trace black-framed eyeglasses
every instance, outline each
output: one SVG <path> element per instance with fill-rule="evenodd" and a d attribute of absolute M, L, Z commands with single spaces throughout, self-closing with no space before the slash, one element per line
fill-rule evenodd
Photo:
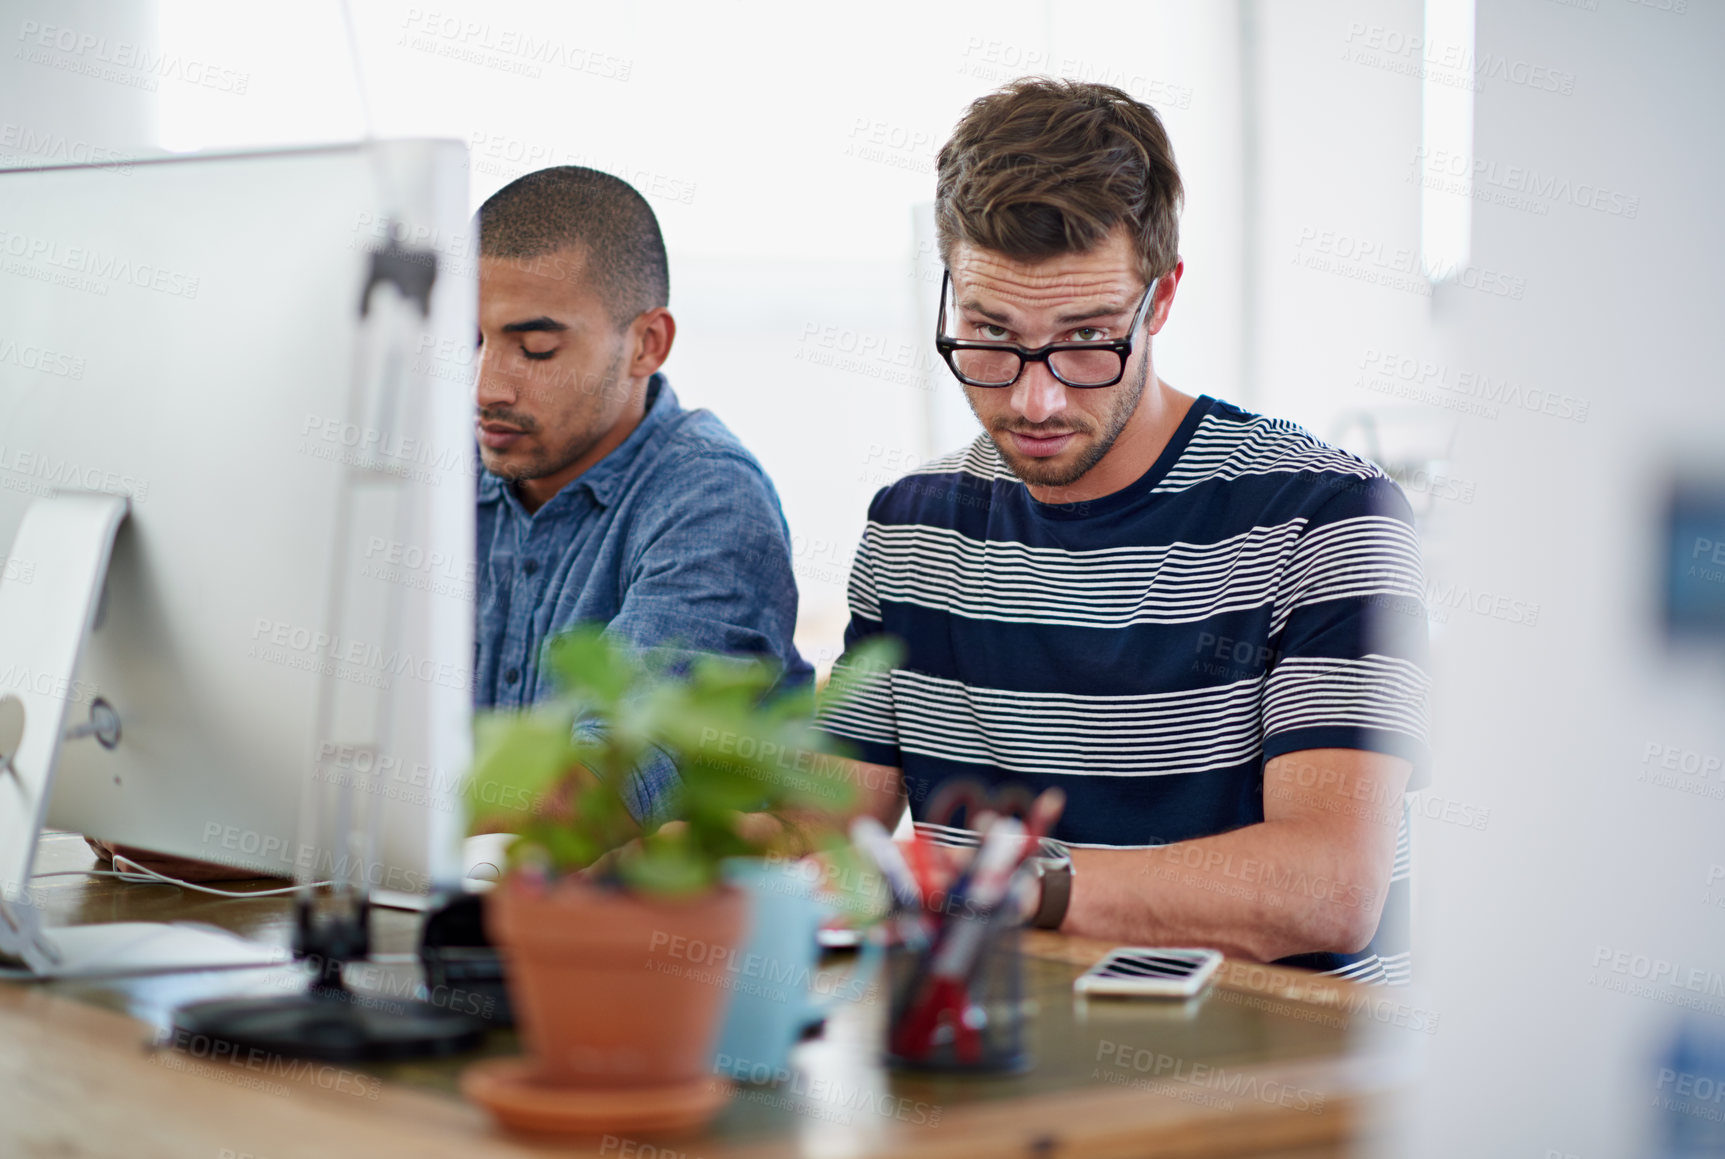
<path fill-rule="evenodd" d="M 1159 278 L 1151 280 L 1124 338 L 1089 342 L 1056 342 L 1031 350 L 1009 343 L 963 340 L 945 335 L 950 271 L 943 273 L 936 339 L 936 347 L 955 376 L 966 385 L 989 388 L 1009 387 L 1019 379 L 1026 363 L 1045 362 L 1053 376 L 1065 386 L 1083 389 L 1113 386 L 1123 378 L 1135 338 L 1146 317 Z"/>

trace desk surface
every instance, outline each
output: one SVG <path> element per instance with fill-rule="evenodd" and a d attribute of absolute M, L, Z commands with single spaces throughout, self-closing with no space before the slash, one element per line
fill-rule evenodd
<path fill-rule="evenodd" d="M 250 1067 L 205 1061 L 149 1045 L 176 1006 L 215 996 L 294 993 L 302 978 L 293 968 L 201 972 L 114 980 L 0 985 L 0 1134 L 25 1144 L 25 1154 L 283 1158 L 338 1155 L 492 1156 L 592 1154 L 649 1159 L 738 1156 L 1183 1155 L 1334 1155 L 1378 1129 L 1383 1097 L 1405 1082 L 1418 1035 L 1398 1025 L 1396 997 L 1295 971 L 1229 961 L 1208 995 L 1187 1007 L 1148 1001 L 1075 1001 L 1070 980 L 1109 948 L 1101 943 L 1036 932 L 1026 938 L 1035 1066 L 1027 1075 L 983 1079 L 910 1075 L 884 1071 L 876 1057 L 883 1011 L 874 1003 L 841 1005 L 822 1037 L 797 1047 L 792 1084 L 741 1090 L 705 1133 L 697 1137 L 546 1141 L 504 1133 L 454 1092 L 461 1068 L 482 1055 L 519 1053 L 513 1034 L 494 1032 L 480 1053 L 455 1060 L 349 1068 L 282 1060 Z M 291 899 L 226 900 L 95 876 L 40 877 L 32 887 L 52 926 L 123 920 L 195 920 L 227 928 L 268 944 L 288 944 Z M 398 997 L 411 995 L 420 975 L 413 957 L 419 914 L 374 910 L 374 947 L 384 962 L 349 977 L 354 989 Z M 46 834 L 37 872 L 87 868 L 93 862 L 80 837 Z"/>

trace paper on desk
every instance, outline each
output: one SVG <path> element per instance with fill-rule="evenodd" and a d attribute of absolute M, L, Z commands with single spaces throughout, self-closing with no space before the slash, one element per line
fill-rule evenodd
<path fill-rule="evenodd" d="M 108 977 L 193 970 L 276 967 L 291 961 L 291 953 L 284 947 L 263 945 L 202 923 L 153 923 L 133 922 L 52 928 L 44 933 L 60 960 L 37 969 L 0 966 L 0 978 L 26 980 Z"/>

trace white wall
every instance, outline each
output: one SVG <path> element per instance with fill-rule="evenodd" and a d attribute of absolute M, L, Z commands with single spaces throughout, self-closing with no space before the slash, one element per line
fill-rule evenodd
<path fill-rule="evenodd" d="M 1440 668 L 1440 756 L 1446 793 L 1491 810 L 1485 833 L 1429 825 L 1423 957 L 1443 1021 L 1408 1138 L 1410 1152 L 1435 1157 L 1477 1152 L 1486 1138 L 1494 1155 L 1650 1155 L 1657 1058 L 1693 991 L 1656 983 L 1645 997 L 1608 991 L 1599 981 L 1631 979 L 1594 965 L 1601 947 L 1725 974 L 1725 909 L 1705 904 L 1709 867 L 1725 861 L 1725 802 L 1636 781 L 1649 743 L 1725 755 L 1725 661 L 1668 652 L 1655 633 L 1661 489 L 1676 468 L 1725 465 L 1725 394 L 1718 389 L 1718 320 L 1725 312 L 1718 262 L 1725 246 L 1716 197 L 1725 177 L 1717 115 L 1725 105 L 1725 8 L 1691 2 L 1682 14 L 1626 0 L 1599 0 L 1593 10 L 1533 0 L 1487 0 L 1478 14 L 1480 60 L 1535 63 L 1574 76 L 1570 95 L 1490 79 L 1477 95 L 1476 152 L 1509 182 L 1512 165 L 1570 185 L 1543 213 L 1476 201 L 1474 262 L 1526 278 L 1521 302 L 1462 292 L 1442 301 L 1427 351 L 1439 362 L 1588 401 L 1585 423 L 1507 407 L 1496 421 L 1477 420 L 1456 469 L 1478 480 L 1478 497 L 1457 537 L 1455 579 L 1540 605 L 1534 627 L 1457 612 Z M 1725 1035 L 1725 1000 L 1716 990 L 1698 1024 Z"/>
<path fill-rule="evenodd" d="M 1423 29 L 1421 4 L 1315 0 L 1297 5 L 1253 3 L 1256 163 L 1253 402 L 1331 436 L 1352 410 L 1371 409 L 1390 443 L 1442 463 L 1444 478 L 1414 500 L 1423 518 L 1437 679 L 1435 779 L 1416 827 L 1417 1004 L 1439 1012 L 1398 1153 L 1593 1156 L 1651 1154 L 1657 1059 L 1693 992 L 1656 984 L 1641 998 L 1599 984 L 1627 979 L 1593 964 L 1603 949 L 1725 973 L 1725 910 L 1709 904 L 1708 872 L 1725 860 L 1725 802 L 1636 781 L 1648 745 L 1725 755 L 1725 662 L 1667 650 L 1654 629 L 1660 501 L 1674 469 L 1725 466 L 1725 397 L 1717 388 L 1723 232 L 1715 205 L 1725 168 L 1716 116 L 1725 103 L 1725 8 L 1673 0 L 1479 0 L 1475 71 L 1446 69 L 1443 51 L 1405 48 Z M 1419 248 L 1419 181 L 1435 173 L 1420 162 L 1420 68 L 1476 80 L 1475 160 L 1489 167 L 1476 183 L 1469 285 L 1441 284 L 1431 296 L 1403 264 Z M 1715 996 L 1700 1025 L 1725 1032 L 1725 1000 Z"/>
<path fill-rule="evenodd" d="M 5 67 L 0 68 L 0 168 L 109 161 L 151 150 L 156 144 L 156 110 L 160 92 L 186 88 L 182 72 L 162 67 L 153 54 L 158 43 L 156 6 L 147 0 L 121 6 L 96 0 L 0 0 L 0 44 L 4 44 Z"/>
<path fill-rule="evenodd" d="M 1416 34 L 1423 24 L 1420 0 L 1308 0 L 1299 4 L 1255 3 L 1258 73 L 1254 82 L 1258 145 L 1255 235 L 1259 240 L 1252 289 L 1259 326 L 1254 401 L 1261 409 L 1302 423 L 1323 437 L 1329 435 L 1340 413 L 1385 402 L 1382 396 L 1356 385 L 1365 349 L 1404 350 L 1426 332 L 1431 305 L 1423 277 L 1396 275 L 1379 264 L 1400 251 L 1418 251 L 1420 187 L 1410 178 L 1420 137 L 1420 80 L 1384 66 L 1404 63 L 1386 53 L 1376 64 L 1348 58 L 1350 53 L 1371 53 L 1364 28 Z M 1369 246 L 1372 256 L 1346 258 Z"/>
<path fill-rule="evenodd" d="M 685 403 L 712 407 L 756 452 L 778 484 L 795 538 L 803 607 L 798 640 L 815 659 L 832 658 L 846 618 L 842 588 L 872 492 L 930 453 L 931 392 L 957 394 L 919 318 L 939 286 L 913 277 L 913 207 L 933 200 L 933 157 L 968 101 L 1022 73 L 1049 72 L 1117 83 L 1163 111 L 1191 194 L 1182 239 L 1189 270 L 1173 324 L 1159 346 L 1159 370 L 1181 386 L 1239 395 L 1239 120 L 1235 6 L 1109 1 L 1075 14 L 1052 3 L 998 3 L 986 9 L 896 1 L 859 8 L 789 3 L 672 2 L 652 6 L 521 3 L 359 3 L 355 17 L 375 126 L 381 134 L 454 136 L 473 143 L 473 204 L 525 171 L 551 164 L 578 162 L 618 172 L 638 185 L 659 213 L 671 256 L 672 306 L 682 328 L 667 371 Z M 163 140 L 178 149 L 351 137 L 362 129 L 336 6 L 313 3 L 266 21 L 212 0 L 163 0 L 163 33 L 171 42 L 237 60 L 253 77 L 243 102 L 193 93 L 163 107 Z M 941 436 L 963 435 L 963 413 Z"/>

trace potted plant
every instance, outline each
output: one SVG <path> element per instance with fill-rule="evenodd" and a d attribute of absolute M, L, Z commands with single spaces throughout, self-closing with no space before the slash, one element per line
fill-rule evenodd
<path fill-rule="evenodd" d="M 747 899 L 722 881 L 721 864 L 728 858 L 809 851 L 809 820 L 842 812 L 852 802 L 851 784 L 823 757 L 833 746 L 812 728 L 813 688 L 773 695 L 778 673 L 769 663 L 701 655 L 675 678 L 595 625 L 558 637 L 546 649 L 560 688 L 557 697 L 526 712 L 486 715 L 477 721 L 475 765 L 466 787 L 475 829 L 518 833 L 503 879 L 487 900 L 487 930 L 508 964 L 510 995 L 532 1059 L 492 1061 L 464 1075 L 464 1090 L 514 1126 L 555 1130 L 667 1130 L 698 1125 L 721 1107 L 729 1089 L 710 1078 L 711 1053 L 728 994 L 723 969 L 744 932 Z M 621 789 L 635 770 L 663 754 L 679 773 L 661 816 L 642 824 L 630 814 Z M 857 678 L 888 658 L 872 654 L 845 666 L 826 694 L 848 696 Z"/>

